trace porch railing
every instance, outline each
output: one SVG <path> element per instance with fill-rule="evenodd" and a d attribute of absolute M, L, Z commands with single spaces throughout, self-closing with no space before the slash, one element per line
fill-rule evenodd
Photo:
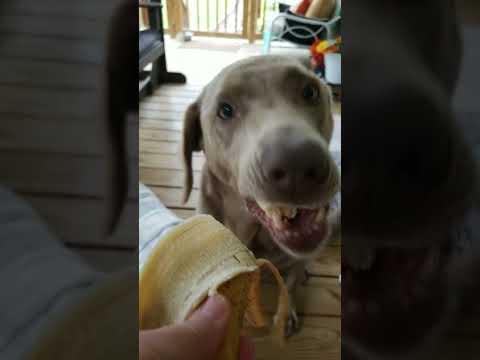
<path fill-rule="evenodd" d="M 264 29 L 266 16 L 269 11 L 275 11 L 277 5 L 275 0 L 166 0 L 164 11 L 164 25 L 173 37 L 182 30 L 190 31 L 197 35 L 206 36 L 241 38 L 249 39 L 251 42 L 260 37 Z"/>

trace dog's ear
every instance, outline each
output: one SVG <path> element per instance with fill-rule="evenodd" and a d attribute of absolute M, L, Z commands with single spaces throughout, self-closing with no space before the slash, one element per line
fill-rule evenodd
<path fill-rule="evenodd" d="M 191 192 L 193 181 L 192 156 L 194 151 L 201 151 L 203 146 L 202 141 L 202 133 L 200 121 L 200 99 L 199 99 L 188 107 L 184 120 L 183 135 L 182 148 L 184 165 L 186 173 L 185 178 L 183 201 L 185 203 L 188 199 Z"/>

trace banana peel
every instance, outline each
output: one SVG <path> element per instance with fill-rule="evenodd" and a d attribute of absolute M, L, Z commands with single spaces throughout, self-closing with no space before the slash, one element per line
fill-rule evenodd
<path fill-rule="evenodd" d="M 244 325 L 244 317 L 253 327 L 267 327 L 269 323 L 261 304 L 261 268 L 266 267 L 272 272 L 277 281 L 279 290 L 279 299 L 271 333 L 277 343 L 284 344 L 284 331 L 289 309 L 288 291 L 282 278 L 277 269 L 267 260 L 257 259 L 236 237 L 233 233 L 209 215 L 197 215 L 174 228 L 159 241 L 142 267 L 139 277 L 139 327 L 143 330 L 156 328 L 185 321 L 208 297 L 218 293 L 223 295 L 231 304 L 231 313 L 226 337 L 216 360 L 238 360 L 240 336 Z"/>

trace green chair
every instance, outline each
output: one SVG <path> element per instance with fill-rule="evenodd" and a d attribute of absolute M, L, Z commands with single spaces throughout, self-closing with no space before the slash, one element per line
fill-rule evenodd
<path fill-rule="evenodd" d="M 271 45 L 273 41 L 287 41 L 301 47 L 309 47 L 317 40 L 323 40 L 335 38 L 341 34 L 341 0 L 337 0 L 336 7 L 332 16 L 330 19 L 323 19 L 308 18 L 304 16 L 295 14 L 288 10 L 286 12 L 278 14 L 266 24 L 263 38 L 264 42 L 263 51 L 266 55 L 271 49 Z"/>

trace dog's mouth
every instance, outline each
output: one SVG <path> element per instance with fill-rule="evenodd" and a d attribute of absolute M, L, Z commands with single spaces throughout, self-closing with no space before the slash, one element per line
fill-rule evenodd
<path fill-rule="evenodd" d="M 451 248 L 447 245 L 437 245 L 429 247 L 417 248 L 383 247 L 360 252 L 360 255 L 342 253 L 342 332 L 345 336 L 346 341 L 352 341 L 357 345 L 380 353 L 406 351 L 422 343 L 436 328 L 443 318 L 450 304 L 447 295 L 445 269 L 450 258 Z"/>
<path fill-rule="evenodd" d="M 305 256 L 317 250 L 325 241 L 328 237 L 330 230 L 328 218 L 331 209 L 330 205 L 314 208 L 298 207 L 294 206 L 274 205 L 247 199 L 246 206 L 250 213 L 257 218 L 262 225 L 267 228 L 274 241 L 284 250 L 295 256 Z"/>

